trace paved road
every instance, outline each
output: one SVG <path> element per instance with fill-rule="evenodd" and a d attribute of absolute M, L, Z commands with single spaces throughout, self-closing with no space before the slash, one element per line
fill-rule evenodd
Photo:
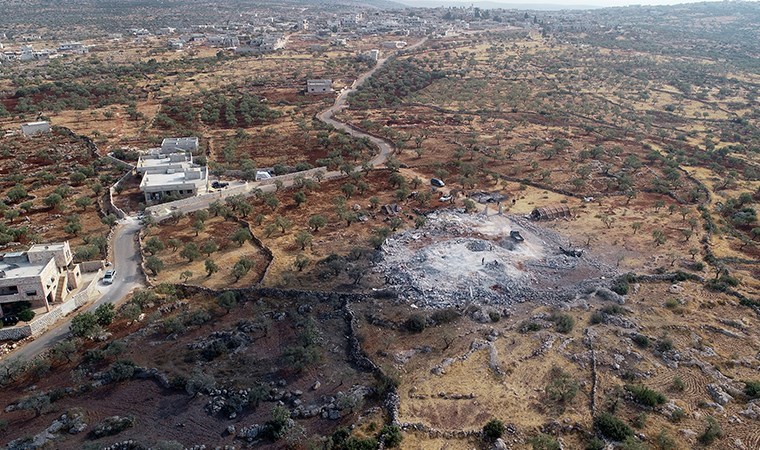
<path fill-rule="evenodd" d="M 43 334 L 34 340 L 25 344 L 2 359 L 4 360 L 16 357 L 31 359 L 42 352 L 68 336 L 71 318 L 84 311 L 89 311 L 104 303 L 117 303 L 135 289 L 144 286 L 144 279 L 139 268 L 140 259 L 136 236 L 141 226 L 138 220 L 134 218 L 128 218 L 121 221 L 117 227 L 112 240 L 113 256 L 113 267 L 117 272 L 113 285 L 107 285 L 99 284 L 98 289 L 102 295 L 98 300 L 76 311 L 64 320 L 57 323 Z"/>

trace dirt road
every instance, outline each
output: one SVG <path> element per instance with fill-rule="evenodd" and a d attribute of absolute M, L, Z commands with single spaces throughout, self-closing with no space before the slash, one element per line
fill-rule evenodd
<path fill-rule="evenodd" d="M 369 78 L 387 62 L 392 57 L 389 56 L 378 60 L 376 65 L 369 71 L 364 73 L 353 83 L 351 88 L 343 90 L 336 99 L 334 104 L 329 108 L 317 114 L 318 119 L 357 138 L 367 138 L 379 148 L 379 153 L 370 161 L 373 167 L 378 167 L 385 163 L 388 158 L 395 149 L 391 142 L 368 134 L 357 129 L 346 123 L 333 119 L 334 115 L 348 106 L 346 102 L 349 95 L 357 90 Z M 427 36 L 419 42 L 404 49 L 408 51 L 423 45 L 427 40 Z"/>

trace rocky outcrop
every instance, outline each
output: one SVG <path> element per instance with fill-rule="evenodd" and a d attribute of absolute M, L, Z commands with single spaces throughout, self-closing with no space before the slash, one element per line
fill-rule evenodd
<path fill-rule="evenodd" d="M 724 406 L 730 402 L 734 398 L 727 393 L 719 386 L 715 384 L 707 384 L 706 388 L 711 398 L 717 403 L 722 406 Z"/>

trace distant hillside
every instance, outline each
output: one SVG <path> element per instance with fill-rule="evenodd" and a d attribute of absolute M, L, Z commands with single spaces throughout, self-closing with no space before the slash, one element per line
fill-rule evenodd
<path fill-rule="evenodd" d="M 130 28 L 148 28 L 166 26 L 179 27 L 239 20 L 242 15 L 253 12 L 261 12 L 262 8 L 269 8 L 272 15 L 287 17 L 295 6 L 318 8 L 323 11 L 345 12 L 346 7 L 364 7 L 388 9 L 405 8 L 402 4 L 387 0 L 266 0 L 253 2 L 240 0 L 220 0 L 212 2 L 205 0 L 28 0 L 21 2 L 14 0 L 0 0 L 0 28 L 10 36 L 17 34 L 32 33 L 38 34 L 42 30 L 53 32 L 54 37 L 62 38 L 68 34 L 77 35 L 88 30 L 98 29 L 104 32 L 120 32 Z"/>
<path fill-rule="evenodd" d="M 413 7 L 427 8 L 444 7 L 467 7 L 471 6 L 483 9 L 500 9 L 546 11 L 573 10 L 580 10 L 601 8 L 601 6 L 585 5 L 579 5 L 552 3 L 533 4 L 523 3 L 516 3 L 492 1 L 475 1 L 469 2 L 453 0 L 402 0 L 403 4 Z"/>

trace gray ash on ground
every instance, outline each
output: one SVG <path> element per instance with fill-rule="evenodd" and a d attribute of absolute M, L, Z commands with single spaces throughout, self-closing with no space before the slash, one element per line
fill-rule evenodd
<path fill-rule="evenodd" d="M 382 247 L 382 259 L 373 270 L 383 276 L 387 285 L 397 291 L 401 297 L 418 306 L 435 307 L 461 306 L 471 302 L 495 305 L 506 305 L 527 301 L 535 301 L 550 304 L 573 300 L 607 284 L 615 274 L 614 269 L 594 259 L 593 255 L 586 253 L 581 257 L 567 256 L 560 251 L 560 246 L 567 247 L 569 242 L 556 232 L 544 228 L 521 217 L 496 215 L 473 215 L 452 211 L 440 211 L 428 216 L 427 222 L 422 228 L 409 230 L 390 237 Z M 511 230 L 519 230 L 525 241 L 519 243 L 510 238 Z"/>

